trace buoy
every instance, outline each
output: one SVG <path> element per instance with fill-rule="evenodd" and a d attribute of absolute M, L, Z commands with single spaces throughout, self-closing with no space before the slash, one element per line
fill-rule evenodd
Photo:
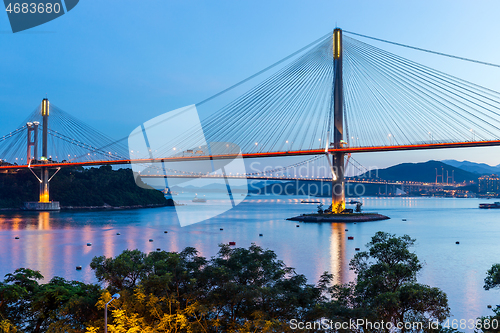
<path fill-rule="evenodd" d="M 220 228 L 221 231 L 223 231 L 223 228 Z"/>
<path fill-rule="evenodd" d="M 350 236 L 349 235 L 348 240 L 352 240 L 355 238 L 352 236 Z"/>
<path fill-rule="evenodd" d="M 158 251 L 161 251 L 161 249 L 159 248 L 155 249 Z"/>
<path fill-rule="evenodd" d="M 235 246 L 237 244 L 234 242 L 229 242 L 230 247 L 231 246 Z"/>
<path fill-rule="evenodd" d="M 487 308 L 492 308 L 492 305 L 487 305 Z"/>
<path fill-rule="evenodd" d="M 149 242 L 153 242 L 153 239 L 149 239 Z"/>
<path fill-rule="evenodd" d="M 119 231 L 118 233 L 117 231 L 116 235 L 120 235 Z"/>
<path fill-rule="evenodd" d="M 355 251 L 360 251 L 360 248 L 355 248 Z"/>
<path fill-rule="evenodd" d="M 87 243 L 87 246 L 92 246 L 92 243 Z"/>
<path fill-rule="evenodd" d="M 168 231 L 164 231 L 165 234 L 169 232 Z"/>
<path fill-rule="evenodd" d="M 345 229 L 345 231 L 348 231 L 348 229 Z"/>
<path fill-rule="evenodd" d="M 296 227 L 300 227 L 300 225 L 296 225 Z"/>
<path fill-rule="evenodd" d="M 81 270 L 82 268 L 82 266 L 76 266 L 76 270 Z"/>
<path fill-rule="evenodd" d="M 460 244 L 460 242 L 458 241 L 456 241 L 456 244 Z"/>
<path fill-rule="evenodd" d="M 264 236 L 262 235 L 264 234 L 259 234 L 260 237 Z"/>
<path fill-rule="evenodd" d="M 16 235 L 15 239 L 19 239 L 18 235 L 17 237 Z"/>

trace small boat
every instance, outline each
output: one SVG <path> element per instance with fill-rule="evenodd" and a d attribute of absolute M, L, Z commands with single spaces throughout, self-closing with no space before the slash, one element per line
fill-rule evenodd
<path fill-rule="evenodd" d="M 493 204 L 487 203 L 479 204 L 479 208 L 484 209 L 500 209 L 500 202 L 494 202 Z"/>
<path fill-rule="evenodd" d="M 307 203 L 320 204 L 321 202 L 317 200 L 311 200 L 311 199 L 308 195 L 308 199 L 301 200 L 301 203 Z"/>
<path fill-rule="evenodd" d="M 167 187 L 165 189 L 161 191 L 164 195 L 178 195 L 178 192 L 172 191 Z"/>
<path fill-rule="evenodd" d="M 192 200 L 192 202 L 194 202 L 203 203 L 207 201 L 206 198 L 202 197 L 204 198 L 198 198 L 196 194 L 195 196 Z"/>

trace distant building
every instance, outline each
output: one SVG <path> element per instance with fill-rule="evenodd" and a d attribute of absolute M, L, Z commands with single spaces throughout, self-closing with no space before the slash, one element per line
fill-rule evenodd
<path fill-rule="evenodd" d="M 500 178 L 496 175 L 494 174 L 490 176 L 483 176 L 479 178 L 479 193 L 500 193 Z"/>

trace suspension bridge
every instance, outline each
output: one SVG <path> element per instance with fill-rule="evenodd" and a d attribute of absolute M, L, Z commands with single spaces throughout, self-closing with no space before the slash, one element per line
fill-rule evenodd
<path fill-rule="evenodd" d="M 242 158 L 261 158 L 303 156 L 308 160 L 322 158 L 327 161 L 329 173 L 319 178 L 332 180 L 332 212 L 341 212 L 345 207 L 345 168 L 353 153 L 494 146 L 500 145 L 500 93 L 486 87 L 461 79 L 394 54 L 363 41 L 359 37 L 411 47 L 345 31 L 338 28 L 263 70 L 196 105 L 205 112 L 201 129 L 197 127 L 180 135 L 174 141 L 140 151 L 129 150 L 126 143 L 128 137 L 115 140 L 96 130 L 44 99 L 18 128 L 0 138 L 0 171 L 30 169 L 40 183 L 40 203 L 50 204 L 49 182 L 59 168 L 66 167 L 140 163 L 149 165 L 180 162 Z M 198 177 L 203 175 L 179 169 L 167 169 L 163 167 L 142 176 L 155 176 Z M 207 142 L 221 142 L 234 144 L 239 150 L 229 149 L 224 153 L 212 153 Z M 268 171 L 233 176 L 261 179 L 284 179 L 275 169 L 274 176 Z M 440 53 L 441 55 L 498 67 L 500 66 Z M 150 126 L 160 129 L 167 124 L 162 120 Z M 48 169 L 55 169 L 51 176 Z"/>

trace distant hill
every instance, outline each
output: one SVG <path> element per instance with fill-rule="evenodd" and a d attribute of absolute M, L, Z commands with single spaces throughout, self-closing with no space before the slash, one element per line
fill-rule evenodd
<path fill-rule="evenodd" d="M 372 170 L 358 177 L 363 178 L 377 178 L 385 180 L 404 181 L 431 182 L 435 182 L 436 178 L 436 168 L 439 175 L 440 175 L 444 172 L 444 181 L 446 181 L 447 171 L 450 178 L 454 172 L 454 182 L 473 181 L 478 181 L 478 174 L 467 171 L 464 170 L 439 161 L 432 160 L 427 162 L 417 163 L 405 163 L 381 169 Z"/>
<path fill-rule="evenodd" d="M 475 173 L 479 175 L 483 175 L 500 174 L 500 164 L 496 166 L 491 166 L 487 164 L 483 163 L 478 163 L 467 161 L 447 160 L 443 160 L 442 162 L 451 166 L 470 172 Z"/>
<path fill-rule="evenodd" d="M 181 191 L 192 191 L 190 192 L 197 191 L 221 191 L 226 192 L 228 187 L 224 184 L 221 184 L 221 179 L 217 179 L 217 183 L 211 183 L 207 185 L 201 186 L 197 186 L 189 185 L 185 186 L 175 185 L 171 187 L 171 190 L 176 192 Z M 248 185 L 235 185 L 231 184 L 231 190 L 246 190 L 250 188 L 260 188 L 279 181 L 255 181 L 247 180 Z"/>

